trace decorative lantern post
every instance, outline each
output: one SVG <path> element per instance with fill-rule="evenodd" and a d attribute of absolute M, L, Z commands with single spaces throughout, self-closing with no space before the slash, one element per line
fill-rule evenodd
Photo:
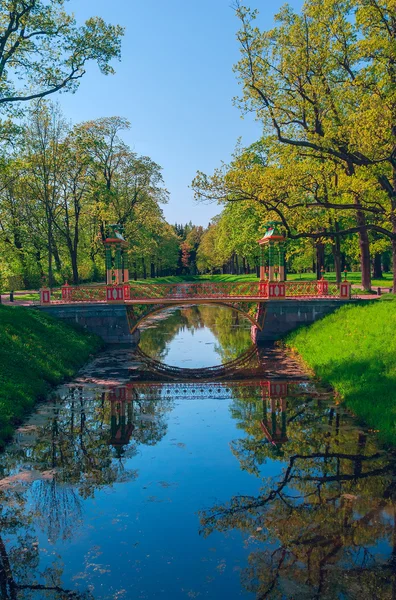
<path fill-rule="evenodd" d="M 42 286 L 39 291 L 40 291 L 40 304 L 43 305 L 47 305 L 51 303 L 51 291 L 50 287 L 46 285 L 46 280 L 44 276 Z M 10 300 L 11 298 L 11 293 L 10 295 Z"/>
<path fill-rule="evenodd" d="M 317 283 L 317 291 L 319 296 L 321 296 L 328 295 L 328 282 L 324 277 L 325 270 L 324 272 L 324 268 L 322 265 L 321 272 L 321 278 Z"/>
<path fill-rule="evenodd" d="M 345 266 L 344 273 L 344 280 L 345 281 L 341 282 L 340 289 L 340 298 L 343 299 L 350 299 L 351 297 L 351 284 L 347 279 L 347 270 Z"/>
<path fill-rule="evenodd" d="M 285 298 L 286 292 L 285 281 L 285 237 L 279 232 L 278 227 L 281 223 L 273 221 L 266 223 L 267 230 L 263 238 L 258 242 L 260 246 L 260 283 L 265 282 L 265 248 L 268 247 L 268 274 L 269 278 L 268 283 L 268 297 L 274 299 L 280 299 Z"/>
<path fill-rule="evenodd" d="M 126 249 L 129 246 L 123 236 L 123 229 L 121 225 L 108 225 L 108 235 L 104 242 L 105 247 L 106 269 L 107 297 L 107 302 L 122 302 L 129 297 L 129 288 L 128 284 L 129 278 L 129 274 L 125 267 L 124 257 Z M 126 275 L 128 278 L 124 279 Z"/>
<path fill-rule="evenodd" d="M 263 418 L 261 422 L 261 427 L 266 437 L 271 444 L 279 449 L 280 446 L 288 441 L 287 432 L 287 408 L 286 397 L 288 393 L 288 385 L 286 382 L 265 381 L 260 382 L 263 404 Z M 268 414 L 268 407 L 270 410 L 270 414 Z"/>
<path fill-rule="evenodd" d="M 133 418 L 133 400 L 131 397 L 130 390 L 125 387 L 113 389 L 109 394 L 105 394 L 111 405 L 111 437 L 107 443 L 114 447 L 118 458 L 121 458 L 125 451 L 125 447 L 129 444 L 134 429 Z"/>

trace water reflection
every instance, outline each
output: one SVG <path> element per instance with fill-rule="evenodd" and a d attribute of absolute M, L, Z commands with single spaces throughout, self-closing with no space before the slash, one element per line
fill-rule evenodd
<path fill-rule="evenodd" d="M 142 328 L 140 346 L 144 353 L 154 359 L 174 366 L 199 368 L 217 365 L 234 360 L 248 350 L 252 343 L 251 338 L 251 321 L 236 310 L 218 305 L 211 304 L 190 306 L 167 309 L 146 320 Z"/>
<path fill-rule="evenodd" d="M 75 382 L 58 390 L 57 394 L 28 420 L 2 458 L 0 489 L 0 597 L 9 600 L 63 599 L 68 598 L 99 600 L 167 597 L 178 600 L 197 597 L 217 598 L 322 599 L 394 599 L 396 595 L 395 454 L 380 448 L 374 435 L 360 428 L 329 392 L 315 387 L 290 361 L 274 350 L 258 355 L 255 370 L 238 377 L 213 381 L 170 381 L 143 378 L 144 367 L 137 356 L 121 351 L 104 354 Z M 220 313 L 206 315 L 194 310 L 188 324 L 209 322 L 209 336 Z M 219 341 L 219 352 L 230 359 L 240 348 L 232 336 L 230 343 Z M 153 341 L 151 348 L 165 353 L 171 338 Z M 168 314 L 176 337 L 177 314 Z M 156 329 L 148 328 L 145 349 Z M 177 317 L 185 324 L 182 311 Z"/>
<path fill-rule="evenodd" d="M 374 438 L 357 428 L 351 417 L 340 407 L 318 395 L 285 399 L 280 400 L 281 428 L 276 421 L 276 412 L 271 409 L 271 420 L 266 409 L 264 419 L 260 419 L 260 406 L 253 407 L 242 399 L 235 401 L 231 409 L 241 428 L 250 435 L 232 441 L 232 450 L 243 469 L 259 477 L 263 483 L 258 496 L 237 495 L 200 513 L 201 531 L 205 536 L 237 529 L 255 540 L 256 548 L 249 556 L 249 567 L 242 573 L 242 585 L 259 598 L 327 599 L 344 598 L 394 599 L 396 590 L 395 455 L 379 449 Z M 282 466 L 269 478 L 263 469 L 269 458 L 281 461 Z M 272 450 L 274 443 L 282 448 L 282 452 Z M 272 425 L 272 434 L 268 430 L 269 421 Z"/>

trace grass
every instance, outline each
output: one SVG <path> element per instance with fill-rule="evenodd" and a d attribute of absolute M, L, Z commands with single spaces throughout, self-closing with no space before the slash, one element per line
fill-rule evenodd
<path fill-rule="evenodd" d="M 331 385 L 343 400 L 348 408 L 363 422 L 374 430 L 379 431 L 379 437 L 386 443 L 396 445 L 396 296 L 389 294 L 381 300 L 353 306 L 344 306 L 334 313 L 308 327 L 297 330 L 286 337 L 285 342 L 287 346 L 298 352 L 307 366 L 323 381 Z"/>
<path fill-rule="evenodd" d="M 174 283 L 208 281 L 231 282 L 257 281 L 258 279 L 255 273 L 248 275 L 209 275 L 187 276 L 174 276 L 154 278 L 140 279 L 134 283 Z M 392 287 L 393 277 L 391 273 L 385 273 L 383 279 L 372 279 L 372 288 L 381 287 Z M 316 274 L 312 273 L 306 273 L 302 274 L 287 274 L 288 281 L 311 281 L 316 280 Z M 361 285 L 361 272 L 350 272 L 347 277 L 352 284 Z M 325 273 L 325 278 L 331 282 L 336 282 L 336 272 Z"/>
<path fill-rule="evenodd" d="M 209 281 L 218 282 L 240 282 L 259 281 L 255 273 L 247 275 L 195 275 L 171 276 L 133 280 L 131 278 L 130 283 L 137 283 L 144 284 L 150 283 L 165 284 Z M 384 273 L 383 279 L 372 279 L 372 288 L 381 287 L 392 288 L 393 278 L 392 273 Z M 316 274 L 312 273 L 297 274 L 289 273 L 287 277 L 288 281 L 312 281 L 316 280 Z M 18 301 L 27 300 L 39 301 L 39 293 L 34 291 L 24 293 L 16 291 L 13 298 Z M 353 285 L 361 285 L 361 272 L 348 272 L 348 279 Z M 330 272 L 325 274 L 325 278 L 330 282 L 336 282 L 336 272 Z M 88 285 L 104 285 L 103 281 L 98 283 L 81 284 L 81 286 Z M 3 296 L 8 300 L 9 292 L 3 292 Z"/>
<path fill-rule="evenodd" d="M 0 306 L 0 447 L 11 437 L 14 428 L 38 400 L 44 399 L 51 387 L 74 375 L 77 370 L 85 363 L 92 353 L 100 349 L 104 342 L 98 337 L 53 319 L 37 310 L 18 307 Z"/>

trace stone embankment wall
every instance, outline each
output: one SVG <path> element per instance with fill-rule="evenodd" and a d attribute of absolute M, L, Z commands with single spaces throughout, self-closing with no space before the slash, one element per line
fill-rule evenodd
<path fill-rule="evenodd" d="M 54 305 L 37 308 L 56 318 L 58 318 L 72 324 L 77 324 L 98 335 L 108 344 L 137 344 L 139 340 L 139 332 L 137 331 L 131 335 L 128 324 L 126 309 L 124 305 L 119 305 L 78 304 L 74 305 Z"/>
<path fill-rule="evenodd" d="M 311 299 L 307 300 L 300 299 L 296 300 L 270 300 L 261 304 L 259 310 L 259 322 L 263 325 L 261 331 L 256 327 L 252 327 L 252 338 L 254 342 L 259 344 L 275 341 L 302 325 L 308 325 L 320 319 L 333 312 L 342 306 L 351 303 L 356 304 L 357 300 L 321 299 Z"/>
<path fill-rule="evenodd" d="M 259 322 L 263 324 L 262 331 L 256 327 L 252 327 L 252 339 L 257 344 L 275 341 L 302 325 L 309 325 L 346 304 L 352 303 L 357 304 L 356 300 L 323 299 L 269 300 L 260 304 Z M 71 323 L 76 323 L 90 331 L 102 337 L 105 342 L 111 344 L 137 344 L 139 340 L 139 331 L 131 334 L 129 328 L 125 305 L 91 304 L 53 305 L 38 308 L 48 314 Z"/>

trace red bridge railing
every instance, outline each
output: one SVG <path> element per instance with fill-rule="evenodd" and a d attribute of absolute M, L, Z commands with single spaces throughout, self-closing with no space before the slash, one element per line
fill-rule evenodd
<path fill-rule="evenodd" d="M 259 282 L 204 282 L 200 283 L 186 283 L 164 284 L 129 284 L 130 300 L 151 299 L 199 299 L 204 298 L 211 299 L 248 298 L 255 299 L 261 297 L 265 290 Z"/>
<path fill-rule="evenodd" d="M 68 304 L 73 303 L 140 303 L 157 301 L 198 300 L 205 300 L 260 301 L 264 299 L 275 299 L 350 298 L 352 288 L 348 282 L 343 282 L 340 287 L 325 280 L 308 282 L 295 282 L 291 281 L 283 282 L 204 282 L 164 284 L 148 283 L 137 283 L 108 286 L 72 286 L 65 284 L 58 293 L 53 293 L 47 288 L 40 290 L 41 304 L 60 303 Z"/>

